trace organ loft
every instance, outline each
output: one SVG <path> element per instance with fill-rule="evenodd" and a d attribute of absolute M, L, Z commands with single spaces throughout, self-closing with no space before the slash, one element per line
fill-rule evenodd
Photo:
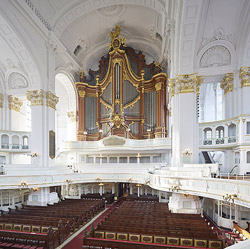
<path fill-rule="evenodd" d="M 116 29 L 110 33 L 111 42 L 109 46 L 108 54 L 100 59 L 99 64 L 99 68 L 97 71 L 89 70 L 89 76 L 85 77 L 83 70 L 80 75 L 80 81 L 75 84 L 78 94 L 78 120 L 77 137 L 78 141 L 95 141 L 110 135 L 115 135 L 132 139 L 140 139 L 159 138 L 166 137 L 168 132 L 168 118 L 167 103 L 168 101 L 166 91 L 167 77 L 166 73 L 162 72 L 162 68 L 159 62 L 153 62 L 150 64 L 146 64 L 145 57 L 141 51 L 137 52 L 132 48 L 125 45 L 125 38 L 119 37 L 120 33 L 120 26 L 116 26 Z"/>

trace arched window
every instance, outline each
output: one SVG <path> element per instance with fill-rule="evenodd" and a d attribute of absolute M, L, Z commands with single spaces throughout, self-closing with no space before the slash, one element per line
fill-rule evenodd
<path fill-rule="evenodd" d="M 216 128 L 216 144 L 224 144 L 224 127 L 222 126 L 220 126 Z"/>
<path fill-rule="evenodd" d="M 13 135 L 15 136 L 12 136 L 12 149 L 19 149 L 19 137 L 17 135 Z"/>
<path fill-rule="evenodd" d="M 23 136 L 22 139 L 22 149 L 28 149 L 29 148 L 28 143 L 28 136 Z"/>
<path fill-rule="evenodd" d="M 233 123 L 229 125 L 228 128 L 228 143 L 232 143 L 236 142 L 236 125 Z"/>
<path fill-rule="evenodd" d="M 9 136 L 7 135 L 2 135 L 1 138 L 1 148 L 4 149 L 9 149 Z"/>
<path fill-rule="evenodd" d="M 212 143 L 212 129 L 210 128 L 205 128 L 203 131 L 204 135 L 204 139 L 203 144 L 206 145 L 211 145 Z"/>

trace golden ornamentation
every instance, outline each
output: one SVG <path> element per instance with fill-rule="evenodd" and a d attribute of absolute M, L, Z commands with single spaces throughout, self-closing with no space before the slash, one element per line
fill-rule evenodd
<path fill-rule="evenodd" d="M 155 67 L 158 67 L 162 72 L 163 70 L 163 69 L 161 64 L 158 60 L 155 64 L 154 62 Z"/>
<path fill-rule="evenodd" d="M 227 73 L 220 83 L 220 87 L 224 90 L 224 94 L 225 96 L 228 92 L 232 92 L 233 90 L 233 81 L 234 77 L 233 73 Z"/>
<path fill-rule="evenodd" d="M 75 111 L 69 111 L 71 112 L 67 112 L 67 116 L 70 118 L 71 122 L 77 122 L 77 112 Z"/>
<path fill-rule="evenodd" d="M 245 123 L 246 119 L 242 118 L 242 122 Z"/>
<path fill-rule="evenodd" d="M 111 120 L 114 125 L 118 128 L 120 128 L 121 125 L 124 124 L 124 118 L 122 118 L 118 115 L 115 115 L 112 120 Z"/>
<path fill-rule="evenodd" d="M 112 109 L 112 105 L 111 105 L 107 103 L 101 98 L 100 97 L 100 101 L 107 109 L 109 109 L 107 108 Z"/>
<path fill-rule="evenodd" d="M 203 76 L 197 76 L 196 88 L 196 92 L 199 96 L 200 92 L 200 87 L 203 81 Z"/>
<path fill-rule="evenodd" d="M 82 70 L 77 74 L 80 75 L 80 81 L 83 82 L 84 80 L 85 75 L 84 70 Z"/>
<path fill-rule="evenodd" d="M 3 94 L 0 93 L 0 108 L 4 107 L 3 106 Z"/>
<path fill-rule="evenodd" d="M 198 95 L 199 93 L 199 88 L 202 82 L 203 78 L 202 76 L 198 76 L 195 72 L 195 74 L 177 75 L 176 78 L 176 84 L 178 87 L 178 93 L 190 93 L 195 92 L 195 88 L 197 92 Z"/>
<path fill-rule="evenodd" d="M 142 82 L 144 79 L 145 71 L 143 70 L 141 70 L 141 78 Z"/>
<path fill-rule="evenodd" d="M 134 100 L 124 106 L 123 110 L 124 110 L 129 107 L 132 109 L 138 100 L 140 100 L 140 95 L 138 95 Z"/>
<path fill-rule="evenodd" d="M 23 104 L 23 101 L 18 98 L 11 95 L 8 97 L 9 103 L 9 109 L 12 110 L 19 112 L 20 112 L 20 109 Z"/>
<path fill-rule="evenodd" d="M 155 88 L 157 92 L 158 91 L 161 90 L 162 84 L 163 83 L 159 82 L 155 84 Z"/>
<path fill-rule="evenodd" d="M 32 106 L 43 105 L 44 91 L 40 89 L 40 90 L 27 91 L 27 95 L 26 93 L 27 98 L 30 102 Z"/>
<path fill-rule="evenodd" d="M 80 98 L 84 98 L 86 93 L 85 91 L 81 90 L 79 91 L 78 92 L 78 93 L 80 97 Z"/>
<path fill-rule="evenodd" d="M 118 24 L 113 32 L 112 30 L 110 34 L 111 42 L 109 46 L 109 50 L 112 49 L 114 49 L 116 51 L 122 46 L 120 45 L 126 46 L 125 44 L 125 40 L 127 39 L 123 38 L 125 37 L 119 38 L 120 32 L 120 27 Z"/>
<path fill-rule="evenodd" d="M 100 79 L 99 75 L 96 75 L 96 85 L 100 85 L 99 80 Z"/>
<path fill-rule="evenodd" d="M 170 99 L 171 98 L 175 95 L 175 79 L 168 79 L 168 91 L 170 95 Z"/>
<path fill-rule="evenodd" d="M 250 86 L 250 67 L 241 67 L 240 70 L 241 86 L 242 87 Z"/>
<path fill-rule="evenodd" d="M 58 103 L 59 99 L 59 97 L 58 97 L 51 92 L 49 91 L 47 92 L 46 93 L 46 104 L 47 106 L 53 108 L 51 109 L 56 109 L 56 104 Z"/>

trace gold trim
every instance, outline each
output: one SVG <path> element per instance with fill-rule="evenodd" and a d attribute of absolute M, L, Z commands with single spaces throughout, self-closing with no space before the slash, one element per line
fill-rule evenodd
<path fill-rule="evenodd" d="M 147 235 L 141 235 L 141 242 L 152 243 L 153 241 L 153 236 Z M 148 238 L 151 240 L 147 241 L 144 241 L 144 238 Z"/>
<path fill-rule="evenodd" d="M 217 249 L 221 249 L 222 247 L 222 241 L 209 241 L 211 240 L 208 241 L 209 247 L 210 248 Z M 219 243 L 219 246 L 218 247 L 212 246 L 212 243 Z"/>
<path fill-rule="evenodd" d="M 161 244 L 165 244 L 166 242 L 166 238 L 162 236 L 154 236 L 154 243 Z M 155 241 L 158 239 L 162 239 L 163 241 L 164 242 Z"/>
<path fill-rule="evenodd" d="M 46 93 L 46 104 L 47 106 L 52 108 L 52 109 L 56 110 L 56 104 L 58 103 L 59 99 L 59 97 L 58 97 L 51 92 L 49 91 L 47 92 Z"/>
<path fill-rule="evenodd" d="M 20 109 L 23 104 L 23 101 L 20 99 L 11 95 L 10 94 L 8 98 L 9 102 L 9 109 L 15 111 L 20 112 Z"/>
<path fill-rule="evenodd" d="M 167 237 L 167 244 L 170 245 L 179 245 L 180 241 L 179 243 L 179 238 L 169 237 Z M 176 240 L 176 242 L 170 242 L 170 240 Z"/>
<path fill-rule="evenodd" d="M 129 107 L 132 109 L 137 102 L 139 99 L 140 101 L 140 95 L 138 95 L 134 100 L 127 104 L 123 107 L 123 110 L 127 109 Z"/>
<path fill-rule="evenodd" d="M 170 99 L 171 98 L 175 95 L 175 79 L 168 79 L 168 91 L 170 95 Z"/>
<path fill-rule="evenodd" d="M 250 67 L 241 67 L 240 70 L 241 86 L 241 87 L 245 87 L 250 86 Z"/>
<path fill-rule="evenodd" d="M 189 239 L 181 238 L 180 241 L 180 245 L 183 246 L 193 246 L 193 239 Z M 189 245 L 185 244 L 184 241 L 188 241 L 191 243 Z"/>
<path fill-rule="evenodd" d="M 232 92 L 233 90 L 233 86 L 234 74 L 232 73 L 226 73 L 226 75 L 225 75 L 220 83 L 220 87 L 224 90 L 224 94 L 225 96 L 228 92 Z"/>
<path fill-rule="evenodd" d="M 26 95 L 28 100 L 29 100 L 32 106 L 36 106 L 43 105 L 44 92 L 41 88 L 40 90 L 27 91 Z"/>
<path fill-rule="evenodd" d="M 108 108 L 112 110 L 113 110 L 112 105 L 111 105 L 107 103 L 101 98 L 100 97 L 100 101 L 108 110 Z"/>
<path fill-rule="evenodd" d="M 155 84 L 155 88 L 157 92 L 158 91 L 161 90 L 162 86 L 162 84 L 163 83 L 159 82 Z"/>
<path fill-rule="evenodd" d="M 82 90 L 78 91 L 78 93 L 80 98 L 84 98 L 86 94 L 87 93 L 83 90 Z"/>
<path fill-rule="evenodd" d="M 203 76 L 198 76 L 197 73 L 193 73 L 195 74 L 177 75 L 176 78 L 176 84 L 178 87 L 178 93 L 191 93 L 195 92 L 195 88 L 196 89 L 196 93 L 199 94 L 199 90 L 200 86 L 203 81 Z"/>
<path fill-rule="evenodd" d="M 207 240 L 202 240 L 194 239 L 194 247 L 199 247 L 206 248 L 207 246 Z M 198 242 L 204 242 L 205 245 L 204 246 L 198 245 Z"/>

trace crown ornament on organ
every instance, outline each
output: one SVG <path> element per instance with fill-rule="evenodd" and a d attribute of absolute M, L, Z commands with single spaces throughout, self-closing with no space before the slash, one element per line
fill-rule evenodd
<path fill-rule="evenodd" d="M 122 47 L 120 46 L 126 46 L 125 41 L 126 39 L 123 37 L 119 38 L 120 32 L 120 25 L 116 25 L 115 30 L 110 32 L 111 43 L 110 43 L 109 47 L 109 51 L 115 50 L 116 51 Z"/>

